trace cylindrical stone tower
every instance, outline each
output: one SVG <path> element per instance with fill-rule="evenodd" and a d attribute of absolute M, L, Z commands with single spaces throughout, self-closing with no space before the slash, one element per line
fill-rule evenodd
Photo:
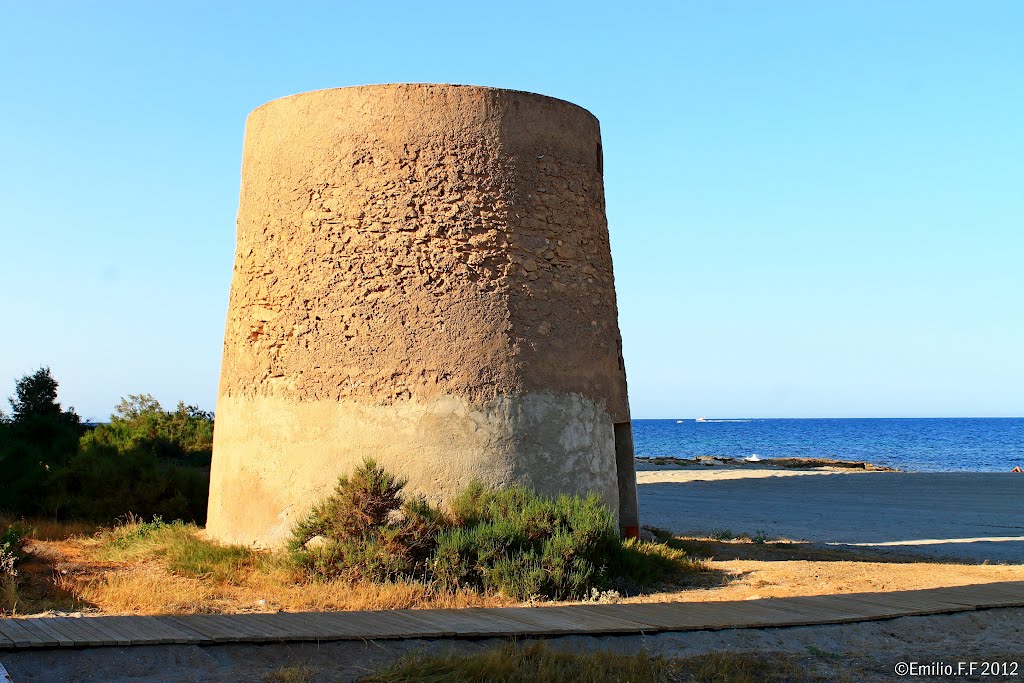
<path fill-rule="evenodd" d="M 602 154 L 598 121 L 586 110 L 561 100 L 523 92 L 453 85 L 383 85 L 316 91 L 275 100 L 251 112 L 246 126 L 236 250 L 217 407 L 208 522 L 209 535 L 226 542 L 273 546 L 282 543 L 297 520 L 367 455 L 410 482 L 410 490 L 444 501 L 475 479 L 494 486 L 518 482 L 544 493 L 598 493 L 612 506 L 627 533 L 636 531 L 637 516 L 632 444 L 603 191 Z"/>

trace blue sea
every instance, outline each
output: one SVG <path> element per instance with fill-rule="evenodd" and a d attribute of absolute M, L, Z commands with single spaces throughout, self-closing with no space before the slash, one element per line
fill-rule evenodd
<path fill-rule="evenodd" d="M 725 456 L 739 458 L 816 457 L 869 462 L 909 471 L 1010 471 L 1015 465 L 1024 468 L 1024 418 L 964 418 L 754 419 L 739 421 L 711 421 L 706 422 L 667 420 L 633 420 L 634 447 L 637 457 L 675 456 L 685 458 L 700 456 Z"/>

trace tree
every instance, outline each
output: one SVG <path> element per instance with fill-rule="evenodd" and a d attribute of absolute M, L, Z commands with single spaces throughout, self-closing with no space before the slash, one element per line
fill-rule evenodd
<path fill-rule="evenodd" d="M 116 407 L 112 420 L 118 419 L 128 421 L 136 420 L 142 416 L 159 414 L 163 412 L 162 407 L 158 401 L 151 394 L 142 394 L 134 395 L 130 394 L 126 397 L 122 398 Z"/>
<path fill-rule="evenodd" d="M 16 381 L 15 395 L 9 399 L 13 412 L 11 418 L 0 422 L 0 480 L 6 484 L 0 492 L 0 508 L 20 514 L 33 514 L 44 511 L 53 473 L 70 460 L 78 450 L 78 442 L 83 430 L 80 419 L 73 409 L 63 410 L 57 399 L 58 384 L 48 368 L 44 367 Z"/>
<path fill-rule="evenodd" d="M 35 417 L 58 417 L 62 412 L 61 407 L 57 400 L 57 390 L 58 384 L 53 377 L 48 367 L 43 367 L 31 375 L 27 375 L 16 381 L 16 395 L 9 400 L 13 410 L 13 421 L 17 422 L 22 421 Z"/>

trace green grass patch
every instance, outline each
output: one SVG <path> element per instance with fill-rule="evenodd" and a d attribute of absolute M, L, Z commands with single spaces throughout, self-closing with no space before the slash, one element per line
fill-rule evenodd
<path fill-rule="evenodd" d="M 261 559 L 257 552 L 243 546 L 223 545 L 199 538 L 197 526 L 179 521 L 168 523 L 155 516 L 151 522 L 145 522 L 134 517 L 102 534 L 98 554 L 99 559 L 123 561 L 145 558 L 163 558 L 169 570 L 182 576 L 211 578 L 218 581 L 233 581 L 238 579 L 241 572 L 256 567 Z"/>

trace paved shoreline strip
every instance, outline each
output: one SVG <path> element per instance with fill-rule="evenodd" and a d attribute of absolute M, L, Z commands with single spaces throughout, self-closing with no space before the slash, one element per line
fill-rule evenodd
<path fill-rule="evenodd" d="M 241 642 L 247 643 L 425 638 L 471 638 L 505 636 L 632 634 L 659 632 L 824 625 L 1008 607 L 1024 607 L 1024 582 L 1006 582 L 908 591 L 771 598 L 742 601 L 566 605 L 530 607 L 398 610 L 334 612 L 294 612 L 245 614 L 0 618 L 0 651 L 17 649 L 174 644 L 206 645 Z"/>

